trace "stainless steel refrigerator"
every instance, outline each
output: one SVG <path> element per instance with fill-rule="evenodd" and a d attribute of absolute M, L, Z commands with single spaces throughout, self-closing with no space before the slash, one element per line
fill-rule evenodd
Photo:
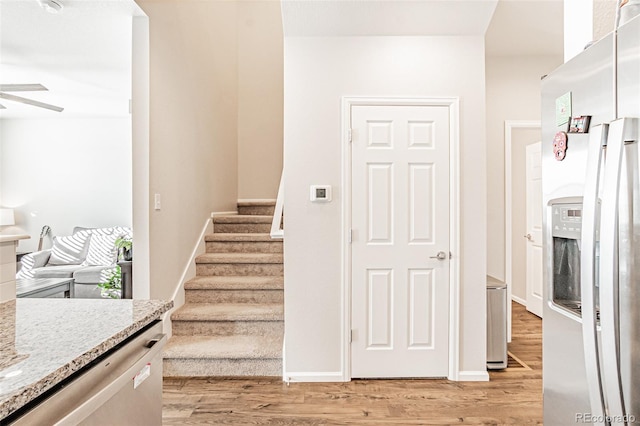
<path fill-rule="evenodd" d="M 544 78 L 542 82 L 542 136 L 544 272 L 543 350 L 544 425 L 571 425 L 586 423 L 622 425 L 640 423 L 640 142 L 640 17 L 620 27 L 617 34 L 610 34 Z M 572 117 L 591 116 L 587 133 L 569 133 L 570 123 L 562 123 L 567 113 Z"/>

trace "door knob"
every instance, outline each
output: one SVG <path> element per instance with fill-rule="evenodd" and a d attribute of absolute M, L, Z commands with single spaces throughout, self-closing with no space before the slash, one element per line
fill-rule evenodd
<path fill-rule="evenodd" d="M 447 256 L 445 252 L 444 251 L 440 251 L 436 254 L 437 255 L 428 257 L 432 259 L 445 260 Z"/>
<path fill-rule="evenodd" d="M 524 237 L 528 239 L 530 241 L 534 240 L 533 239 L 531 234 L 526 234 Z"/>

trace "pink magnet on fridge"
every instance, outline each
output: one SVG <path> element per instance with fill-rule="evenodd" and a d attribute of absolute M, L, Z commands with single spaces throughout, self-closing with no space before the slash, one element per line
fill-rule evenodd
<path fill-rule="evenodd" d="M 555 133 L 553 144 L 553 151 L 555 155 L 556 161 L 563 161 L 566 155 L 567 143 L 567 134 L 562 131 Z"/>

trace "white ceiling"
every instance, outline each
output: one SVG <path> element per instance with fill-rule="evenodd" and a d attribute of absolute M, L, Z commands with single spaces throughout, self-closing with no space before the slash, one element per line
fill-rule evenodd
<path fill-rule="evenodd" d="M 0 101 L 8 109 L 0 110 L 0 118 L 41 117 L 103 117 L 124 116 L 128 115 L 131 83 L 132 16 L 139 13 L 139 7 L 131 0 L 63 0 L 65 6 L 62 12 L 55 14 L 47 13 L 36 0 L 0 0 L 0 84 L 22 84 L 39 83 L 48 88 L 50 92 L 22 92 L 13 94 L 66 108 L 62 113 L 54 112 L 5 100 Z"/>
<path fill-rule="evenodd" d="M 31 117 L 127 116 L 131 89 L 131 36 L 132 16 L 143 14 L 133 0 L 64 0 L 65 8 L 60 14 L 51 14 L 42 9 L 37 0 L 0 0 L 0 84 L 42 83 L 50 92 L 15 93 L 22 96 L 64 107 L 63 114 L 0 99 L 8 109 L 0 111 L 0 118 Z M 400 0 L 284 0 L 282 9 L 285 36 L 403 35 L 482 35 L 486 32 L 487 55 L 543 55 L 562 54 L 562 0 Z"/>
<path fill-rule="evenodd" d="M 284 35 L 289 37 L 306 36 L 325 36 L 424 35 L 486 35 L 486 53 L 491 56 L 522 55 L 563 55 L 563 0 L 282 0 Z"/>
<path fill-rule="evenodd" d="M 382 35 L 409 36 L 449 35 L 484 35 L 498 0 L 313 0 L 282 0 L 284 35 L 289 37 L 306 36 L 371 36 Z"/>
<path fill-rule="evenodd" d="M 485 41 L 486 55 L 491 56 L 534 55 L 563 55 L 563 0 L 500 0 L 498 4 L 486 34 Z"/>

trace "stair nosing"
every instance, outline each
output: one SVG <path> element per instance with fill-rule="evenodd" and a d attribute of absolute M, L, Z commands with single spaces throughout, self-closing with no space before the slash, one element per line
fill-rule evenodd
<path fill-rule="evenodd" d="M 268 282 L 279 281 L 284 283 L 284 278 L 281 276 L 272 276 L 250 275 L 235 275 L 213 276 L 205 276 L 201 275 L 194 277 L 186 282 L 205 281 L 224 281 L 231 282 L 229 281 L 242 282 Z"/>
<path fill-rule="evenodd" d="M 284 311 L 282 303 L 262 303 L 258 304 L 252 303 L 219 303 L 215 304 L 205 303 L 191 303 L 187 302 L 171 314 L 171 321 L 202 321 L 223 322 L 270 321 L 278 322 L 284 320 Z M 256 306 L 270 309 L 254 311 L 244 315 L 240 312 L 224 312 L 224 308 L 235 307 L 241 311 Z"/>
<path fill-rule="evenodd" d="M 201 264 L 283 264 L 284 260 L 282 253 L 246 253 L 204 253 L 197 256 L 195 260 L 196 265 Z"/>
<path fill-rule="evenodd" d="M 280 290 L 284 289 L 284 276 L 226 276 L 222 276 L 197 276 L 185 282 L 185 290 L 231 289 L 236 290 Z"/>
<path fill-rule="evenodd" d="M 217 216 L 213 218 L 214 225 L 215 224 L 269 224 L 273 222 L 273 216 L 267 215 L 230 215 L 226 216 Z"/>
<path fill-rule="evenodd" d="M 232 233 L 226 232 L 224 233 L 217 233 L 209 234 L 205 235 L 205 242 L 261 242 L 282 243 L 282 239 L 272 239 L 269 233 Z"/>

